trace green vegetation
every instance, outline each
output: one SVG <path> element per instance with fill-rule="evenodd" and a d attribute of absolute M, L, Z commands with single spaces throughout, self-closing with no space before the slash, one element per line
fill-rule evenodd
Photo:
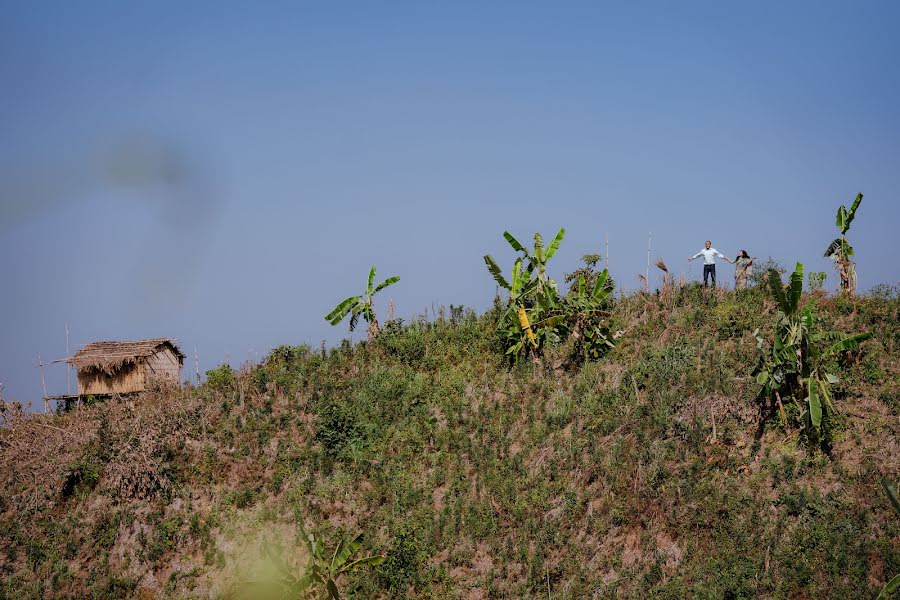
<path fill-rule="evenodd" d="M 345 299 L 325 318 L 335 326 L 349 315 L 351 332 L 361 315 L 369 324 L 368 341 L 314 351 L 308 346 L 278 346 L 259 365 L 211 369 L 203 386 L 152 392 L 133 402 L 100 402 L 58 415 L 24 415 L 20 406 L 0 404 L 0 600 L 7 598 L 549 598 L 857 598 L 888 597 L 900 588 L 900 541 L 900 522 L 873 500 L 880 479 L 892 507 L 900 512 L 892 481 L 900 470 L 900 350 L 900 292 L 886 285 L 857 298 L 845 235 L 861 197 L 837 214 L 842 236 L 828 250 L 848 262 L 846 293 L 831 299 L 821 291 L 822 273 L 810 277 L 811 294 L 803 295 L 804 268 L 798 262 L 785 287 L 780 266 L 769 258 L 754 287 L 731 292 L 675 282 L 662 260 L 663 291 L 614 298 L 608 272 L 595 270 L 599 255 L 585 255 L 585 266 L 567 275 L 564 295 L 547 270 L 565 235 L 562 228 L 548 245 L 535 233 L 533 251 L 503 232 L 517 256 L 508 281 L 492 256 L 483 257 L 491 275 L 509 296 L 482 315 L 451 304 L 448 318 L 377 321 L 372 296 L 400 278 L 392 277 L 375 286 L 372 267 L 364 294 Z M 323 539 L 341 540 L 327 552 Z"/>
<path fill-rule="evenodd" d="M 826 446 L 830 445 L 830 421 L 836 411 L 832 399 L 832 386 L 840 380 L 833 373 L 837 366 L 835 360 L 842 354 L 857 348 L 861 342 L 873 336 L 870 332 L 852 335 L 820 330 L 822 320 L 815 310 L 813 303 L 802 306 L 803 265 L 798 262 L 786 290 L 776 269 L 769 270 L 769 287 L 778 308 L 775 318 L 774 337 L 770 347 L 757 328 L 754 334 L 759 355 L 759 362 L 755 371 L 756 381 L 763 386 L 760 395 L 773 400 L 773 406 L 781 414 L 783 425 L 787 424 L 783 401 L 792 400 L 801 414 L 801 426 L 812 441 L 821 439 Z"/>
<path fill-rule="evenodd" d="M 605 318 L 608 306 L 606 300 L 613 290 L 606 270 L 598 274 L 592 271 L 599 257 L 586 256 L 586 267 L 575 274 L 575 282 L 565 297 L 560 297 L 558 285 L 547 273 L 547 265 L 558 250 L 566 232 L 561 228 L 546 249 L 541 234 L 534 233 L 534 250 L 530 252 L 508 231 L 503 234 L 509 245 L 523 256 L 515 261 L 509 282 L 505 279 L 497 262 L 489 255 L 483 256 L 488 270 L 500 287 L 508 291 L 507 306 L 500 312 L 497 329 L 505 354 L 514 359 L 529 357 L 535 360 L 542 355 L 546 347 L 569 341 L 572 362 L 600 358 L 613 344 Z"/>
<path fill-rule="evenodd" d="M 855 264 L 852 260 L 854 249 L 847 241 L 846 234 L 860 204 L 863 198 L 863 194 L 859 192 L 849 210 L 843 204 L 839 207 L 836 217 L 836 225 L 841 235 L 830 243 L 823 256 L 832 258 L 835 262 L 835 268 L 838 272 L 840 279 L 840 290 L 851 295 L 855 293 L 857 284 Z"/>
<path fill-rule="evenodd" d="M 774 331 L 781 318 L 766 287 L 704 295 L 701 286 L 678 287 L 669 303 L 646 293 L 605 300 L 609 329 L 623 332 L 601 359 L 555 367 L 570 352 L 566 341 L 547 345 L 541 357 L 508 365 L 495 333 L 505 305 L 482 314 L 456 309 L 445 319 L 386 322 L 377 339 L 320 351 L 302 345 L 277 347 L 259 364 L 197 387 L 145 396 L 131 404 L 103 401 L 75 412 L 9 421 L 0 435 L 0 598 L 235 598 L 254 573 L 241 568 L 266 560 L 254 539 L 280 546 L 298 579 L 310 558 L 303 531 L 332 542 L 322 553 L 329 565 L 337 541 L 365 534 L 356 556 L 384 556 L 384 562 L 331 577 L 347 598 L 547 598 L 623 597 L 759 597 L 874 598 L 900 569 L 900 525 L 877 483 L 900 472 L 894 446 L 900 434 L 900 300 L 893 287 L 854 299 L 800 295 L 799 312 L 809 307 L 819 320 L 811 333 L 836 330 L 875 334 L 855 350 L 841 353 L 823 370 L 839 378 L 830 388 L 836 411 L 823 410 L 833 444 L 828 455 L 808 446 L 801 430 L 758 416 L 754 330 Z M 89 465 L 70 495 L 62 491 L 75 464 Z M 789 425 L 803 416 L 792 400 L 785 401 Z"/>
<path fill-rule="evenodd" d="M 882 479 L 882 485 L 886 495 L 892 507 L 897 514 L 900 515 L 900 500 L 898 500 L 896 487 L 886 479 Z M 900 573 L 899 573 L 891 579 L 880 592 L 877 600 L 885 600 L 900 591 Z"/>
<path fill-rule="evenodd" d="M 297 599 L 327 598 L 338 600 L 342 597 L 337 581 L 342 575 L 351 573 L 366 566 L 377 566 L 384 562 L 384 556 L 368 556 L 360 558 L 354 558 L 363 545 L 361 534 L 349 541 L 341 539 L 329 557 L 322 543 L 314 534 L 306 532 L 301 525 L 301 531 L 309 557 L 306 567 L 298 571 L 284 560 L 281 549 L 276 546 L 266 545 L 266 556 L 276 567 L 278 576 L 274 582 L 277 591 L 272 597 L 288 600 Z M 259 585 L 251 585 L 247 591 L 257 598 L 266 595 Z"/>
<path fill-rule="evenodd" d="M 368 276 L 366 289 L 364 295 L 350 296 L 337 305 L 325 318 L 329 322 L 336 327 L 349 313 L 350 317 L 349 331 L 353 332 L 358 322 L 359 317 L 362 316 L 368 324 L 368 337 L 370 341 L 379 333 L 379 324 L 376 317 L 373 300 L 375 294 L 400 280 L 398 276 L 389 277 L 377 285 L 373 285 L 376 273 L 376 268 L 372 266 Z"/>

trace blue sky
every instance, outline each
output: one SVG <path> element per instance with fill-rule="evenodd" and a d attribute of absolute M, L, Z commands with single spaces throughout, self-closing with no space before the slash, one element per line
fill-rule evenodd
<path fill-rule="evenodd" d="M 862 288 L 900 280 L 891 242 L 900 218 L 900 4 L 893 2 L 724 3 L 720 2 L 576 3 L 52 3 L 4 2 L 0 24 L 0 372 L 6 399 L 38 400 L 41 392 L 36 357 L 63 358 L 67 323 L 73 349 L 93 340 L 172 336 L 191 354 L 197 347 L 203 371 L 226 360 L 237 366 L 282 343 L 335 343 L 347 334 L 321 319 L 335 303 L 363 287 L 369 265 L 403 278 L 378 304 L 382 313 L 389 297 L 406 319 L 440 304 L 489 305 L 495 288 L 480 259 L 487 252 L 508 264 L 513 256 L 500 235 L 507 228 L 522 238 L 566 226 L 568 234 L 551 270 L 559 278 L 609 237 L 611 274 L 626 288 L 636 288 L 646 260 L 647 234 L 653 232 L 653 255 L 696 280 L 701 266 L 685 261 L 708 238 L 730 257 L 743 247 L 755 255 L 828 272 L 830 289 L 837 280 L 822 252 L 834 235 L 834 212 L 861 190 L 866 197 L 851 231 Z M 65 369 L 48 369 L 49 393 L 65 392 Z"/>

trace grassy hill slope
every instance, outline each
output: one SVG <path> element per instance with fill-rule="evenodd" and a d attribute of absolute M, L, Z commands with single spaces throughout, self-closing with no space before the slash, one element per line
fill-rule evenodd
<path fill-rule="evenodd" d="M 694 597 L 871 598 L 900 568 L 900 522 L 881 491 L 879 479 L 900 477 L 900 300 L 892 294 L 847 300 L 808 296 L 835 329 L 876 334 L 841 364 L 831 454 L 806 446 L 797 431 L 760 418 L 756 384 L 749 375 L 755 360 L 754 328 L 770 333 L 774 307 L 758 289 L 706 298 L 690 286 L 665 306 L 656 296 L 635 295 L 615 302 L 611 330 L 624 333 L 604 360 L 566 370 L 557 354 L 509 369 L 494 336 L 495 315 L 451 310 L 451 319 L 387 324 L 377 341 L 325 351 L 302 346 L 277 348 L 261 365 L 213 370 L 202 387 L 149 394 L 132 401 L 103 403 L 55 416 L 24 416 L 7 404 L 0 446 L 0 598 L 156 598 L 241 597 L 242 581 L 265 579 L 271 566 L 261 550 L 265 542 L 283 547 L 285 560 L 300 570 L 306 558 L 297 524 L 324 537 L 327 547 L 362 532 L 365 552 L 384 554 L 386 561 L 340 579 L 345 594 L 355 597 L 481 598 Z"/>

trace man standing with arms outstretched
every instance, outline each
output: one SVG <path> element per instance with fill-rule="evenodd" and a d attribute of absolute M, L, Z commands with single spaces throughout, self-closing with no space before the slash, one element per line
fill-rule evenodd
<path fill-rule="evenodd" d="M 714 248 L 711 247 L 711 240 L 705 241 L 705 248 L 687 260 L 691 261 L 702 256 L 704 259 L 704 266 L 703 273 L 704 287 L 707 287 L 708 278 L 711 274 L 713 287 L 716 287 L 716 279 L 715 256 L 718 256 L 723 259 L 732 264 L 733 262 Z"/>

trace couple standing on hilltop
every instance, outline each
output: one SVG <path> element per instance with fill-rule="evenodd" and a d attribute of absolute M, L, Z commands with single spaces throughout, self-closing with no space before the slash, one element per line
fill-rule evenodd
<path fill-rule="evenodd" d="M 741 250 L 735 260 L 731 260 L 711 246 L 711 240 L 705 241 L 705 248 L 696 254 L 687 259 L 691 261 L 702 256 L 704 260 L 703 279 L 705 288 L 708 284 L 708 279 L 711 275 L 713 287 L 716 287 L 716 272 L 715 257 L 718 256 L 735 266 L 735 289 L 745 288 L 749 277 L 752 273 L 751 268 L 754 259 L 749 256 L 745 250 Z"/>

